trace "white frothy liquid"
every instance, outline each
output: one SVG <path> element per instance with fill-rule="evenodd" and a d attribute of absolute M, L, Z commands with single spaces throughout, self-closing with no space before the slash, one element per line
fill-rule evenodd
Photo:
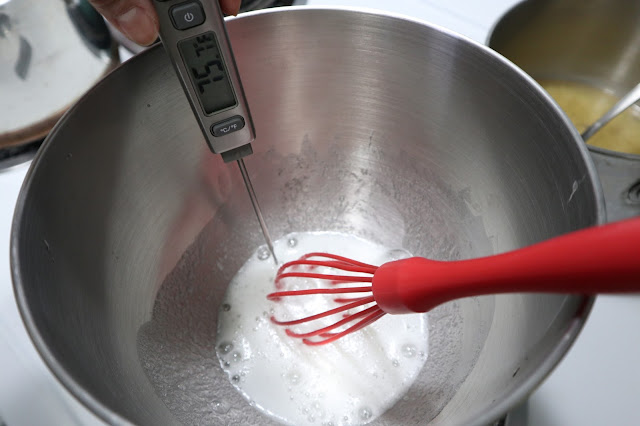
<path fill-rule="evenodd" d="M 275 290 L 274 279 L 277 269 L 271 257 L 265 258 L 264 250 L 259 248 L 232 279 L 220 310 L 216 349 L 219 359 L 234 386 L 256 407 L 283 423 L 296 426 L 314 424 L 329 426 L 366 424 L 374 420 L 397 402 L 411 386 L 427 359 L 428 331 L 426 314 L 400 315 L 386 315 L 376 322 L 335 342 L 321 346 L 309 346 L 285 334 L 285 328 L 269 321 L 272 315 L 281 320 L 295 319 L 325 311 L 337 306 L 330 295 L 282 298 L 279 302 L 268 301 L 265 296 Z M 410 256 L 406 251 L 389 249 L 352 236 L 333 233 L 294 233 L 274 242 L 275 250 L 280 262 L 291 261 L 309 252 L 329 252 L 376 265 Z M 286 289 L 312 288 L 322 286 L 317 280 L 291 278 L 284 281 Z M 339 320 L 339 316 L 330 321 L 292 326 L 292 330 L 301 332 L 314 330 Z"/>

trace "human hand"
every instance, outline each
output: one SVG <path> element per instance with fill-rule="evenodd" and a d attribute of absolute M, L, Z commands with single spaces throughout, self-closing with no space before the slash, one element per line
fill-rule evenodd
<path fill-rule="evenodd" d="M 158 20 L 156 12 L 152 4 L 152 0 L 88 0 L 106 19 L 127 37 L 136 43 L 142 45 L 148 45 L 154 42 L 158 35 Z M 204 0 L 207 1 L 219 1 L 223 12 L 235 16 L 238 12 L 241 4 L 241 0 Z"/>

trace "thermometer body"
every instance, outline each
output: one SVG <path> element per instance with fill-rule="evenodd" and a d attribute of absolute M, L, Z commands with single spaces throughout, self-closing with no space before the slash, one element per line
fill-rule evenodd
<path fill-rule="evenodd" d="M 225 162 L 238 160 L 252 153 L 251 143 L 255 138 L 254 127 L 226 31 L 223 15 L 217 0 L 154 0 L 154 5 L 158 14 L 160 25 L 160 37 L 175 69 L 199 125 L 212 153 L 221 154 Z"/>

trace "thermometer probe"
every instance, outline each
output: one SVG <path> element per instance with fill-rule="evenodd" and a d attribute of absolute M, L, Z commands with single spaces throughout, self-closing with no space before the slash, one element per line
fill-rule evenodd
<path fill-rule="evenodd" d="M 213 153 L 221 155 L 224 162 L 237 162 L 268 247 L 276 263 L 277 261 L 271 240 L 243 159 L 246 156 L 252 154 L 251 142 L 256 138 L 254 127 L 226 30 L 224 19 L 218 0 L 154 0 L 154 5 L 158 14 L 161 40 L 177 74 L 201 130 L 209 147 Z"/>

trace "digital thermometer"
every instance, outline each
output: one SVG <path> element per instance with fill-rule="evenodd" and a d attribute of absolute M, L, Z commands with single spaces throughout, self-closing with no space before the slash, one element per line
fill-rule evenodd
<path fill-rule="evenodd" d="M 240 79 L 226 31 L 224 19 L 218 0 L 153 0 L 158 15 L 160 26 L 160 37 L 175 69 L 199 125 L 212 152 L 221 155 L 225 162 L 238 160 L 252 153 L 251 143 L 255 138 L 255 131 Z"/>
<path fill-rule="evenodd" d="M 159 19 L 160 37 L 174 67 L 199 125 L 212 152 L 221 155 L 224 162 L 237 161 L 241 173 L 266 242 L 275 263 L 278 263 L 270 236 L 253 187 L 243 160 L 245 156 L 252 154 L 251 142 L 255 139 L 255 131 L 227 34 L 223 16 L 218 0 L 153 0 Z"/>

